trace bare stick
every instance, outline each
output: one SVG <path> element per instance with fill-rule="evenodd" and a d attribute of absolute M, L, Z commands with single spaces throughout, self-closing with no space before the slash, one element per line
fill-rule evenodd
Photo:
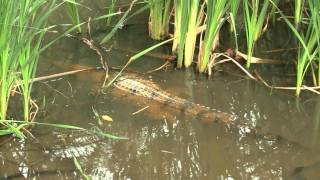
<path fill-rule="evenodd" d="M 96 70 L 102 69 L 102 67 L 90 67 L 92 68 L 87 68 L 78 70 L 74 70 L 60 73 L 50 75 L 34 78 L 33 77 L 30 81 L 30 83 L 41 81 L 47 80 L 51 79 L 65 76 L 74 74 L 87 71 Z M 14 86 L 20 86 L 22 83 L 23 82 L 19 82 Z"/>
<path fill-rule="evenodd" d="M 132 113 L 132 115 L 135 115 L 147 109 L 148 107 L 149 109 L 149 106 L 145 106 L 147 107 L 141 108 L 141 109 L 137 111 Z"/>
<path fill-rule="evenodd" d="M 252 57 L 251 62 L 251 63 L 258 64 L 290 64 L 293 62 L 288 62 L 279 60 L 271 59 L 265 59 L 256 57 Z M 248 56 L 245 54 L 239 51 L 238 52 L 237 50 L 236 55 L 241 57 L 246 60 L 247 60 Z"/>
<path fill-rule="evenodd" d="M 168 64 L 170 64 L 169 60 L 168 62 L 167 60 L 164 64 L 157 68 L 152 70 L 150 70 L 143 74 L 148 74 L 153 72 L 158 71 L 168 66 Z"/>

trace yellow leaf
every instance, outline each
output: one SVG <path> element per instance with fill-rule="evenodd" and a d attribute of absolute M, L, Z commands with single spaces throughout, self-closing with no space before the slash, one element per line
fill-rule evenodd
<path fill-rule="evenodd" d="M 109 121 L 107 122 L 112 122 L 113 120 L 110 116 L 106 115 L 101 115 L 102 120 Z"/>

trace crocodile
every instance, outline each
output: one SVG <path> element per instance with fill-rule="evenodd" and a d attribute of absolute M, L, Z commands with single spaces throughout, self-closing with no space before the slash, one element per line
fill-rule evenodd
<path fill-rule="evenodd" d="M 149 100 L 157 102 L 165 106 L 170 107 L 190 116 L 191 118 L 200 119 L 200 120 L 208 123 L 213 122 L 221 122 L 228 125 L 233 123 L 234 116 L 229 113 L 223 112 L 219 110 L 204 106 L 179 97 L 167 92 L 162 89 L 152 81 L 148 80 L 136 73 L 124 72 L 113 82 L 113 88 L 120 90 L 126 94 L 130 94 L 135 96 L 149 99 Z M 89 70 L 78 74 L 79 79 L 89 82 L 97 83 L 102 82 L 105 77 L 105 73 L 101 72 L 103 71 L 101 67 L 97 67 L 95 68 L 80 64 L 75 64 L 70 68 L 73 70 Z M 118 72 L 112 70 L 109 74 L 109 79 L 112 79 L 117 76 Z M 57 62 L 52 63 L 57 66 L 65 69 L 64 64 Z"/>
<path fill-rule="evenodd" d="M 263 139 L 269 142 L 276 142 L 285 146 L 285 147 L 290 146 L 299 149 L 303 152 L 310 152 L 310 154 L 314 154 L 311 150 L 303 145 L 298 141 L 291 139 L 289 139 L 279 134 L 272 134 L 269 130 L 262 127 L 246 125 L 238 122 L 237 118 L 233 114 L 200 105 L 170 93 L 162 89 L 156 84 L 152 80 L 148 80 L 142 76 L 141 76 L 136 73 L 132 73 L 124 72 L 113 82 L 112 87 L 108 88 L 112 93 L 126 95 L 131 94 L 134 101 L 135 100 L 141 101 L 134 97 L 141 97 L 140 100 L 147 99 L 153 102 L 155 102 L 172 108 L 183 113 L 192 119 L 203 121 L 201 122 L 212 124 L 212 122 L 218 122 L 218 124 L 231 131 L 228 132 L 238 132 L 243 137 L 250 137 L 259 140 Z M 80 64 L 76 64 L 72 66 L 72 70 L 79 70 L 83 73 L 78 73 L 77 77 L 84 81 L 93 82 L 96 86 L 98 82 L 100 85 L 105 76 L 104 70 L 101 71 L 101 68 L 96 68 L 90 67 Z M 115 71 L 110 71 L 110 79 L 114 78 L 119 73 Z M 314 156 L 315 161 L 319 159 L 317 152 Z M 60 65 L 55 63 L 54 64 L 65 69 L 64 64 Z M 86 69 L 89 71 L 82 71 Z M 129 97 L 128 101 L 131 101 Z"/>
<path fill-rule="evenodd" d="M 215 109 L 211 108 L 201 105 L 171 94 L 163 90 L 158 86 L 151 81 L 143 79 L 139 77 L 132 75 L 128 74 L 124 74 L 114 81 L 113 86 L 118 89 L 136 96 L 139 96 L 150 100 L 155 101 L 164 105 L 178 110 L 197 119 L 207 122 L 222 122 L 225 124 L 231 124 L 234 118 L 231 114 Z"/>

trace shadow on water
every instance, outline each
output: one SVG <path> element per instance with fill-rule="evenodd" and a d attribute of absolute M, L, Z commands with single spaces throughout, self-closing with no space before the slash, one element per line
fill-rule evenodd
<path fill-rule="evenodd" d="M 103 95 L 100 91 L 102 73 L 94 71 L 65 77 L 35 84 L 34 94 L 40 109 L 37 121 L 42 122 L 71 124 L 88 128 L 96 126 L 115 135 L 128 137 L 128 140 L 114 140 L 78 131 L 62 130 L 36 125 L 31 131 L 34 137 L 23 140 L 14 139 L 0 146 L 0 175 L 4 178 L 14 179 L 33 178 L 45 179 L 69 178 L 73 179 L 82 177 L 73 162 L 73 157 L 77 158 L 86 174 L 97 179 L 251 179 L 255 178 L 268 179 L 314 179 L 319 177 L 320 148 L 319 137 L 319 115 L 320 98 L 307 95 L 298 100 L 291 96 L 292 92 L 281 92 L 273 91 L 257 83 L 233 74 L 241 75 L 237 68 L 231 66 L 221 72 L 217 70 L 210 80 L 189 70 L 176 70 L 171 67 L 144 76 L 145 79 L 151 80 L 168 92 L 200 104 L 233 114 L 239 123 L 251 127 L 258 127 L 263 131 L 273 134 L 275 138 L 265 138 L 248 134 L 245 129 L 228 128 L 220 124 L 205 124 L 192 117 L 159 104 L 129 95 L 114 95 L 112 88 Z M 99 59 L 93 51 L 78 41 L 66 38 L 59 41 L 41 57 L 39 76 L 69 70 L 66 68 L 77 65 L 88 66 L 99 66 Z M 114 50 L 105 53 L 110 66 L 123 65 L 131 54 L 122 49 L 143 49 L 154 43 L 147 38 L 147 33 L 142 25 L 132 25 L 120 31 L 112 41 Z M 156 58 L 144 57 L 130 66 L 133 71 L 144 72 L 161 66 L 164 62 Z M 283 77 L 275 76 L 271 73 L 265 73 L 268 67 L 256 68 L 263 73 L 268 80 L 279 82 L 290 82 L 295 77 Z M 107 115 L 113 118 L 113 122 L 100 121 L 94 116 L 93 109 L 101 115 Z M 283 66 L 273 66 L 273 72 L 283 71 Z M 149 105 L 146 110 L 135 115 L 131 114 Z M 166 52 L 166 48 L 162 48 L 158 52 Z"/>

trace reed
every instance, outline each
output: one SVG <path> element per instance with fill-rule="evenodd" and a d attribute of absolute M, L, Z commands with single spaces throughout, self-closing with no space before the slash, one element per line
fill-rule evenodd
<path fill-rule="evenodd" d="M 263 0 L 263 2 L 261 10 L 260 9 L 260 0 L 252 0 L 250 4 L 248 0 L 244 0 L 243 3 L 244 12 L 245 16 L 246 36 L 247 48 L 247 53 L 248 57 L 247 60 L 246 67 L 249 68 L 251 63 L 251 58 L 253 54 L 254 46 L 255 43 L 259 37 L 260 37 L 263 25 L 268 8 L 269 4 L 269 0 Z"/>
<path fill-rule="evenodd" d="M 81 4 L 77 3 L 77 0 L 65 0 L 66 2 L 67 13 L 69 17 L 72 22 L 73 25 L 76 25 L 81 23 L 80 19 L 79 10 L 78 6 Z M 81 33 L 82 31 L 81 26 L 78 26 L 77 29 L 78 33 Z"/>
<path fill-rule="evenodd" d="M 241 1 L 239 0 L 230 0 L 230 16 L 234 19 L 232 20 L 236 21 L 239 8 L 240 4 Z M 230 28 L 231 32 L 235 29 L 231 27 L 233 26 L 229 26 L 232 28 Z"/>
<path fill-rule="evenodd" d="M 276 8 L 273 6 L 272 5 L 270 12 L 271 20 L 274 25 L 276 21 Z M 278 5 L 280 1 L 281 0 L 274 0 L 274 2 L 273 0 L 274 4 L 278 6 Z"/>
<path fill-rule="evenodd" d="M 12 41 L 17 41 L 15 36 L 11 37 L 11 33 L 14 29 L 13 23 L 15 23 L 15 17 L 18 12 L 14 5 L 11 1 L 0 0 L 0 15 L 1 20 L 0 27 L 0 66 L 1 70 L 0 83 L 0 116 L 1 120 L 7 120 L 6 119 L 7 111 L 9 99 L 10 99 L 10 95 L 14 81 L 17 79 L 16 70 L 18 66 L 17 56 L 13 53 L 12 54 L 12 49 L 13 43 L 10 43 L 13 37 Z M 2 121 L 3 126 L 6 122 Z M 13 56 L 15 59 L 14 61 Z"/>
<path fill-rule="evenodd" d="M 0 75 L 1 73 L 0 82 L 0 111 L 1 124 L 6 128 L 7 132 L 13 133 L 22 138 L 22 134 L 20 131 L 24 124 L 16 126 L 7 121 L 7 112 L 8 104 L 10 100 L 10 96 L 15 84 L 20 84 L 19 89 L 23 96 L 24 120 L 28 121 L 30 118 L 29 112 L 30 108 L 30 96 L 32 85 L 31 78 L 33 78 L 35 74 L 42 41 L 46 30 L 45 26 L 49 15 L 58 7 L 55 0 L 48 2 L 45 0 L 28 0 L 12 1 L 0 0 L 0 19 L 2 23 L 0 23 Z"/>
<path fill-rule="evenodd" d="M 130 15 L 129 13 L 130 13 L 133 7 L 137 2 L 137 0 L 133 0 L 128 8 L 123 14 L 123 15 L 119 20 L 114 26 L 109 33 L 105 35 L 103 39 L 101 40 L 100 44 L 106 43 L 107 42 L 112 38 L 119 28 L 121 28 L 127 20 L 128 20 L 132 17 L 142 12 L 148 8 L 149 8 L 149 5 L 145 5 L 138 10 L 134 13 Z M 92 19 L 94 20 L 98 20 L 111 17 L 111 16 L 119 14 L 120 12 L 116 13 L 113 13 L 109 14 L 96 18 Z"/>
<path fill-rule="evenodd" d="M 108 10 L 107 14 L 111 14 L 115 12 L 115 5 L 117 1 L 118 0 L 111 0 L 111 3 L 109 7 L 108 6 Z M 110 26 L 111 25 L 112 17 L 108 17 L 107 20 L 107 26 Z"/>
<path fill-rule="evenodd" d="M 178 54 L 177 67 L 180 68 L 183 66 L 184 54 L 184 50 L 186 38 L 186 34 L 188 29 L 189 13 L 189 11 L 190 1 L 188 0 L 184 1 L 181 1 L 181 10 L 180 27 L 180 34 L 178 34 L 179 38 L 178 47 Z"/>
<path fill-rule="evenodd" d="M 215 46 L 215 39 L 217 38 L 219 30 L 226 19 L 225 14 L 228 9 L 228 5 L 227 0 L 208 0 L 207 3 L 207 17 L 206 24 L 207 28 L 206 29 L 204 38 L 201 42 L 200 45 L 200 49 L 198 61 L 198 68 L 199 72 L 204 72 L 207 68 L 213 47 Z"/>
<path fill-rule="evenodd" d="M 148 0 L 148 1 L 150 5 L 150 9 L 149 28 L 149 33 L 150 37 L 156 40 L 161 40 L 169 36 L 169 30 L 170 10 L 170 0 Z"/>
<path fill-rule="evenodd" d="M 186 35 L 185 45 L 184 62 L 185 67 L 189 67 L 192 64 L 194 56 L 196 41 L 197 40 L 198 18 L 199 12 L 200 0 L 187 0 L 189 12 L 187 13 L 189 14 L 187 28 L 188 29 Z"/>
<path fill-rule="evenodd" d="M 177 52 L 178 47 L 180 40 L 181 28 L 182 10 L 182 6 L 183 0 L 174 0 L 174 35 L 173 33 L 174 38 L 172 47 L 172 51 L 175 55 Z"/>
<path fill-rule="evenodd" d="M 317 60 L 319 65 L 320 43 L 320 20 L 319 16 L 320 8 L 320 2 L 317 0 L 308 0 L 309 9 L 310 15 L 309 21 L 305 31 L 300 30 L 296 25 L 296 22 L 292 23 L 289 20 L 279 8 L 277 7 L 275 3 L 271 1 L 272 5 L 277 8 L 282 17 L 297 39 L 300 47 L 298 50 L 297 64 L 296 87 L 296 96 L 300 96 L 301 89 L 303 82 L 305 76 L 310 66 L 313 72 L 313 68 L 312 63 Z M 318 84 L 320 81 L 320 73 L 318 68 Z"/>
<path fill-rule="evenodd" d="M 300 42 L 304 48 L 299 49 L 298 57 L 297 70 L 297 74 L 296 95 L 299 96 L 303 82 L 304 77 L 310 66 L 313 73 L 313 63 L 314 61 L 318 61 L 318 66 L 320 62 L 319 56 L 320 54 L 320 19 L 319 15 L 320 9 L 320 2 L 317 0 L 308 0 L 309 9 L 310 15 L 308 27 L 306 32 L 300 31 L 299 35 L 297 30 L 295 34 L 295 35 L 300 37 L 301 38 L 298 38 L 304 40 Z M 320 79 L 320 70 L 318 67 L 318 70 L 317 81 L 315 85 L 319 85 Z"/>
<path fill-rule="evenodd" d="M 302 19 L 302 15 L 304 3 L 304 0 L 295 0 L 295 4 L 294 19 L 295 27 L 298 28 L 300 23 Z"/>

